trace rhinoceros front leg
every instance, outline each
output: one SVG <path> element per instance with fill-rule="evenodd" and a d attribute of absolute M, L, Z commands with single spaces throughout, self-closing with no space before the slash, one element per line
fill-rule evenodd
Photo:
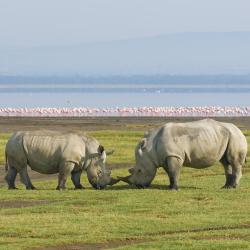
<path fill-rule="evenodd" d="M 176 157 L 168 157 L 166 161 L 167 164 L 166 165 L 165 169 L 168 175 L 170 184 L 168 188 L 168 189 L 173 190 L 178 190 L 178 182 L 180 170 L 182 166 L 183 162 L 182 160 Z"/>
<path fill-rule="evenodd" d="M 27 190 L 32 190 L 36 188 L 32 185 L 32 184 L 27 171 L 27 167 L 23 167 L 25 168 L 22 168 L 19 172 L 22 183 L 25 185 Z"/>
<path fill-rule="evenodd" d="M 85 188 L 81 185 L 80 180 L 81 175 L 82 171 L 72 171 L 71 174 L 71 179 L 75 187 L 75 189 L 83 189 Z"/>
<path fill-rule="evenodd" d="M 65 189 L 65 185 L 67 178 L 73 170 L 75 166 L 75 163 L 71 162 L 64 162 L 60 165 L 59 170 L 58 181 L 58 185 L 56 189 L 58 190 Z"/>
<path fill-rule="evenodd" d="M 17 189 L 15 185 L 15 180 L 17 175 L 17 171 L 16 168 L 15 168 L 11 166 L 10 167 L 9 165 L 7 174 L 5 178 L 5 179 L 8 185 L 8 189 Z"/>

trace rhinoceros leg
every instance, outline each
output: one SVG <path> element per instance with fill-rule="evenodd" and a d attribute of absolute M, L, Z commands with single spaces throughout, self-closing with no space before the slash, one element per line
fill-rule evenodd
<path fill-rule="evenodd" d="M 67 178 L 73 170 L 75 166 L 75 163 L 71 162 L 63 162 L 60 166 L 59 170 L 58 181 L 58 185 L 56 189 L 58 190 L 65 189 L 65 185 Z"/>
<path fill-rule="evenodd" d="M 239 163 L 236 163 L 232 164 L 232 173 L 233 177 L 232 184 L 233 188 L 236 188 L 239 184 L 239 182 L 242 176 L 242 165 Z"/>
<path fill-rule="evenodd" d="M 8 172 L 5 178 L 6 181 L 8 185 L 8 189 L 18 189 L 15 186 L 15 181 L 17 174 L 17 172 L 16 168 L 9 166 L 8 168 Z"/>
<path fill-rule="evenodd" d="M 19 172 L 22 183 L 25 185 L 27 190 L 32 190 L 36 188 L 32 185 L 32 184 L 27 171 L 27 167 L 23 167 L 25 168 L 22 168 Z"/>
<path fill-rule="evenodd" d="M 82 171 L 72 171 L 71 174 L 71 179 L 75 187 L 75 189 L 83 189 L 85 188 L 81 185 L 80 180 L 81 175 Z"/>
<path fill-rule="evenodd" d="M 225 160 L 222 160 L 221 162 L 223 165 L 225 173 L 226 180 L 225 185 L 221 188 L 227 188 L 225 189 L 232 188 L 233 188 L 234 179 L 235 179 L 232 173 L 232 168 L 230 164 Z"/>
<path fill-rule="evenodd" d="M 178 190 L 178 182 L 180 170 L 182 166 L 183 162 L 182 160 L 176 157 L 168 157 L 167 160 L 167 165 L 165 169 L 169 177 L 169 180 L 170 184 L 168 188 L 171 190 Z"/>
<path fill-rule="evenodd" d="M 239 183 L 240 180 L 242 176 L 242 164 L 238 158 L 238 160 L 228 161 L 224 159 L 221 160 L 221 161 L 223 165 L 225 170 L 226 182 L 223 188 L 236 188 Z"/>

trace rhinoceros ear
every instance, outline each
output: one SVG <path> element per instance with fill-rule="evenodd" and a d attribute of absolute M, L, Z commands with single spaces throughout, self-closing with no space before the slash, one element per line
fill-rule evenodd
<path fill-rule="evenodd" d="M 146 148 L 147 144 L 147 139 L 146 138 L 142 139 L 142 140 L 140 144 L 140 148 L 143 150 Z"/>
<path fill-rule="evenodd" d="M 128 168 L 128 172 L 131 174 L 135 173 L 134 172 L 134 168 L 130 168 L 129 170 Z"/>
<path fill-rule="evenodd" d="M 100 157 L 103 162 L 105 162 L 106 158 L 106 154 L 105 150 L 104 150 L 101 155 Z"/>
<path fill-rule="evenodd" d="M 101 154 L 102 154 L 105 149 L 103 149 L 105 148 L 101 145 L 100 144 L 97 150 L 98 153 Z"/>
<path fill-rule="evenodd" d="M 140 156 L 142 156 L 143 152 L 146 148 L 147 143 L 147 139 L 145 138 L 144 137 L 140 143 L 138 152 Z"/>

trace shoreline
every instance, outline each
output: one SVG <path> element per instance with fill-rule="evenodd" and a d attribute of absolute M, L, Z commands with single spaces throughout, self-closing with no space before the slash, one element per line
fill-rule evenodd
<path fill-rule="evenodd" d="M 141 130 L 145 131 L 151 128 L 157 127 L 162 125 L 168 122 L 186 122 L 198 120 L 207 118 L 205 117 L 163 117 L 156 117 L 152 116 L 144 117 L 131 117 L 127 116 L 119 117 L 113 117 L 108 116 L 104 117 L 0 117 L 0 133 L 9 133 L 20 130 L 30 130 L 43 129 L 65 131 L 85 131 L 108 130 Z M 209 117 L 219 121 L 225 122 L 229 122 L 233 123 L 239 127 L 245 129 L 250 129 L 250 117 Z"/>

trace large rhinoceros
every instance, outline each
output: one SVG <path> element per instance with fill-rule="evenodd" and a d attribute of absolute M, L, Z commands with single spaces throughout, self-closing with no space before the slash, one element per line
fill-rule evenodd
<path fill-rule="evenodd" d="M 226 182 L 223 188 L 234 188 L 238 185 L 242 174 L 241 170 L 242 166 L 245 162 L 247 153 L 247 142 L 245 137 L 239 129 L 234 124 L 220 122 L 210 119 L 184 123 L 168 123 L 158 129 L 146 133 L 143 139 L 138 144 L 135 150 L 136 166 L 128 171 L 131 175 L 124 177 L 120 177 L 120 179 L 130 184 L 134 184 L 138 187 L 148 187 L 156 175 L 157 167 L 163 167 L 168 175 L 170 183 L 169 189 L 178 189 L 178 178 L 182 165 L 194 168 L 205 168 L 211 166 L 219 160 L 223 165 L 225 170 Z"/>
<path fill-rule="evenodd" d="M 106 169 L 105 165 L 106 155 L 107 155 L 113 152 L 106 152 L 96 139 L 71 133 L 63 133 L 52 131 L 34 131 L 24 132 L 20 131 L 13 134 L 7 143 L 5 152 L 6 156 L 6 169 L 8 172 L 5 178 L 8 184 L 9 189 L 15 189 L 15 180 L 17 173 L 19 173 L 22 181 L 25 185 L 27 189 L 34 189 L 27 172 L 27 164 L 31 167 L 32 170 L 45 174 L 52 174 L 59 173 L 57 190 L 64 189 L 67 177 L 71 174 L 72 181 L 76 189 L 82 189 L 83 187 L 80 182 L 80 177 L 83 170 L 86 170 L 88 179 L 92 186 L 97 189 L 101 189 L 108 185 L 112 185 L 118 181 L 110 177 L 111 172 Z"/>

